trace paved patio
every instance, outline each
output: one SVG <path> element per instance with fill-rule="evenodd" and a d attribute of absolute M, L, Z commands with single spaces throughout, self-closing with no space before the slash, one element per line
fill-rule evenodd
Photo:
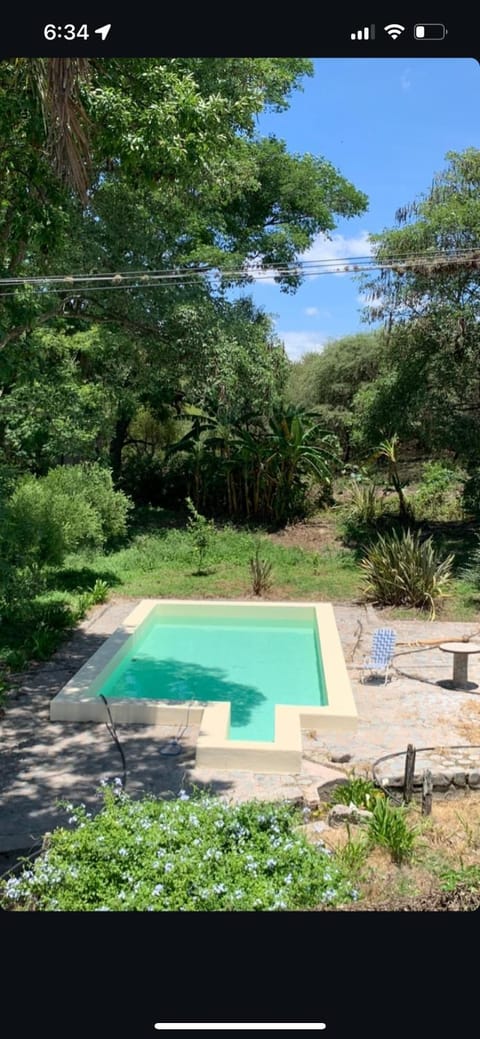
<path fill-rule="evenodd" d="M 445 750 L 417 757 L 419 767 L 431 766 L 441 769 L 480 770 L 480 714 L 480 691 L 459 692 L 442 688 L 437 682 L 452 677 L 452 658 L 437 647 L 430 649 L 401 645 L 424 639 L 455 639 L 477 631 L 478 625 L 465 623 L 397 621 L 395 625 L 398 641 L 395 668 L 387 687 L 378 679 L 361 684 L 356 666 L 370 647 L 372 630 L 385 623 L 371 607 L 336 605 L 335 614 L 359 713 L 357 733 L 329 732 L 328 737 L 304 732 L 304 757 L 302 773 L 289 776 L 199 769 L 195 765 L 195 745 L 198 729 L 192 725 L 180 733 L 177 726 L 116 726 L 127 761 L 128 789 L 134 796 L 145 790 L 162 796 L 175 796 L 182 787 L 191 784 L 236 800 L 278 797 L 316 799 L 318 787 L 344 775 L 347 771 L 367 769 L 381 756 L 405 750 L 406 746 L 447 748 L 465 743 L 467 750 Z M 27 674 L 20 676 L 0 726 L 0 853 L 32 847 L 52 827 L 65 823 L 66 815 L 56 804 L 61 798 L 98 806 L 100 780 L 122 774 L 118 751 L 103 724 L 50 723 L 49 701 L 127 616 L 139 600 L 120 599 L 93 610 L 50 662 L 32 667 Z M 181 755 L 164 757 L 161 752 L 172 736 L 180 737 Z M 480 655 L 470 657 L 469 678 L 480 685 Z M 331 758 L 349 753 L 349 763 L 337 764 Z M 383 766 L 383 775 L 392 775 L 395 769 L 390 761 Z"/>

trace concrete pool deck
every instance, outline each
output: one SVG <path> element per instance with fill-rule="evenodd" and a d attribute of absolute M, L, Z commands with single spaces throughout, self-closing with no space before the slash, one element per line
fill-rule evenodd
<path fill-rule="evenodd" d="M 316 628 L 316 639 L 307 647 L 310 653 L 319 651 L 319 665 L 326 690 L 327 702 L 317 706 L 311 702 L 295 703 L 295 685 L 302 659 L 296 657 L 294 671 L 289 671 L 293 687 L 287 687 L 291 700 L 275 703 L 274 735 L 271 740 L 229 738 L 231 703 L 224 697 L 218 702 L 216 697 L 209 701 L 161 698 L 157 695 L 165 685 L 156 673 L 154 686 L 155 698 L 124 695 L 110 698 L 109 707 L 114 723 L 166 725 L 175 724 L 183 729 L 190 725 L 199 727 L 196 744 L 196 766 L 275 773 L 299 773 L 302 765 L 302 729 L 354 731 L 358 716 L 333 609 L 330 603 L 277 602 L 242 600 L 165 600 L 149 598 L 141 601 L 114 632 L 52 700 L 50 708 L 51 721 L 104 722 L 107 709 L 98 694 L 104 691 L 108 676 L 117 673 L 122 661 L 141 651 L 145 637 L 145 626 L 162 623 L 182 625 L 186 617 L 200 619 L 215 630 L 215 653 L 213 661 L 208 657 L 209 675 L 218 658 L 218 643 L 222 636 L 222 622 L 235 626 L 242 623 L 269 624 L 275 635 L 267 644 L 270 667 L 279 648 L 274 645 L 278 630 L 285 632 L 284 624 L 308 623 L 311 634 Z M 177 649 L 182 660 L 183 641 Z M 245 636 L 242 642 L 242 656 L 245 657 Z M 175 660 L 176 675 L 182 666 Z M 235 685 L 236 692 L 243 692 L 243 686 Z M 192 688 L 191 678 L 183 685 Z M 287 659 L 283 656 L 283 666 L 287 667 Z M 189 655 L 188 668 L 193 666 Z"/>
<path fill-rule="evenodd" d="M 455 744 L 469 744 L 473 750 L 439 751 L 439 760 L 447 769 L 480 769 L 480 716 L 480 655 L 471 659 L 468 676 L 479 685 L 478 691 L 452 691 L 436 684 L 451 677 L 451 659 L 437 647 L 430 649 L 398 645 L 391 682 L 360 682 L 356 666 L 370 647 L 372 631 L 386 622 L 370 607 L 334 604 L 334 611 L 358 711 L 358 728 L 352 734 L 333 729 L 326 735 L 302 733 L 303 751 L 301 772 L 289 775 L 223 770 L 195 766 L 196 726 L 189 726 L 181 735 L 182 752 L 177 758 L 159 753 L 172 736 L 179 736 L 179 725 L 118 725 L 118 733 L 126 756 L 129 792 L 135 797 L 144 791 L 163 796 L 175 796 L 182 787 L 194 784 L 233 800 L 286 798 L 316 800 L 318 787 L 346 774 L 350 769 L 365 770 L 382 755 L 403 751 L 408 744 L 449 748 Z M 92 611 L 49 662 L 36 665 L 18 678 L 0 725 L 0 852 L 32 847 L 49 830 L 66 822 L 66 813 L 56 805 L 60 798 L 98 807 L 99 780 L 122 774 L 118 752 L 103 723 L 49 722 L 50 701 L 115 630 L 138 603 L 139 599 L 117 599 Z M 395 621 L 398 643 L 428 639 L 455 639 L 478 630 L 479 624 L 437 621 Z M 349 763 L 335 764 L 331 757 L 350 753 Z"/>

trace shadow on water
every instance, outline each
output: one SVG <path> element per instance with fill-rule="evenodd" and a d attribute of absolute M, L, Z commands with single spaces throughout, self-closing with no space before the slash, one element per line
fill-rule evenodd
<path fill-rule="evenodd" d="M 105 694 L 113 699 L 123 696 L 134 698 L 144 697 L 171 700 L 182 703 L 194 700 L 214 702 L 231 701 L 231 727 L 245 726 L 250 721 L 255 708 L 268 698 L 255 687 L 238 683 L 229 679 L 227 672 L 220 668 L 209 668 L 171 658 L 161 660 L 145 655 L 131 658 L 128 669 L 122 676 L 121 685 L 114 697 L 109 689 Z"/>
<path fill-rule="evenodd" d="M 50 722 L 49 703 L 65 684 L 104 642 L 106 636 L 77 629 L 61 651 L 45 664 L 32 668 L 20 676 L 8 700 L 5 714 L 1 722 L 2 752 L 0 756 L 0 872 L 11 867 L 19 853 L 26 854 L 38 846 L 46 832 L 67 824 L 68 812 L 59 804 L 63 799 L 78 805 L 82 800 L 90 811 L 97 812 L 102 804 L 100 781 L 104 778 L 111 780 L 123 772 L 117 746 L 103 723 Z M 188 787 L 190 774 L 195 769 L 196 727 L 119 724 L 116 729 L 124 751 L 127 767 L 127 791 L 134 799 L 146 794 L 166 799 L 175 798 L 182 787 Z M 202 782 L 195 778 L 194 788 L 227 797 L 233 788 L 231 780 L 222 776 Z M 181 752 L 177 757 L 162 754 L 175 732 L 180 741 Z M 217 681 L 218 698 L 226 699 L 223 682 Z"/>

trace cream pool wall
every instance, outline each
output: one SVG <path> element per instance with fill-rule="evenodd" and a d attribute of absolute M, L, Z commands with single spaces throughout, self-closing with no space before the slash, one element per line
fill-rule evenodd
<path fill-rule="evenodd" d="M 273 742 L 229 739 L 230 702 L 176 701 L 119 698 L 109 700 L 109 707 L 115 723 L 200 725 L 196 748 L 196 765 L 228 769 L 281 773 L 297 773 L 301 771 L 302 746 L 301 729 L 324 731 L 330 729 L 354 730 L 357 726 L 358 716 L 333 610 L 332 604 L 305 602 L 254 603 L 250 601 L 212 600 L 144 599 L 56 696 L 50 704 L 50 721 L 103 722 L 107 720 L 106 708 L 98 696 L 102 672 L 108 673 L 114 657 L 123 648 L 155 606 L 182 606 L 201 605 L 207 612 L 210 607 L 247 607 L 253 610 L 311 608 L 315 610 L 328 703 L 319 707 L 281 704 L 275 706 L 275 737 Z"/>

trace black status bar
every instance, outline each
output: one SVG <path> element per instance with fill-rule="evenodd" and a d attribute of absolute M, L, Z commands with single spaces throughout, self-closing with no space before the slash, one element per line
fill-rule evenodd
<path fill-rule="evenodd" d="M 293 54 L 313 57 L 465 57 L 480 58 L 480 47 L 476 33 L 469 29 L 469 18 L 457 10 L 442 16 L 438 12 L 424 21 L 398 18 L 350 15 L 336 19 L 330 13 L 328 23 L 321 13 L 313 19 L 304 12 L 297 18 L 285 20 L 267 17 L 258 25 L 256 15 L 246 12 L 242 18 L 236 11 L 233 31 L 229 32 L 219 13 L 210 15 L 203 9 L 169 10 L 168 20 L 162 18 L 161 10 L 127 13 L 109 13 L 102 9 L 92 18 L 66 14 L 67 4 L 60 15 L 49 12 L 43 18 L 36 15 L 27 19 L 24 14 L 3 13 L 0 25 L 0 58 L 16 55 L 36 57 L 74 55 L 115 57 L 200 56 L 289 56 Z"/>

